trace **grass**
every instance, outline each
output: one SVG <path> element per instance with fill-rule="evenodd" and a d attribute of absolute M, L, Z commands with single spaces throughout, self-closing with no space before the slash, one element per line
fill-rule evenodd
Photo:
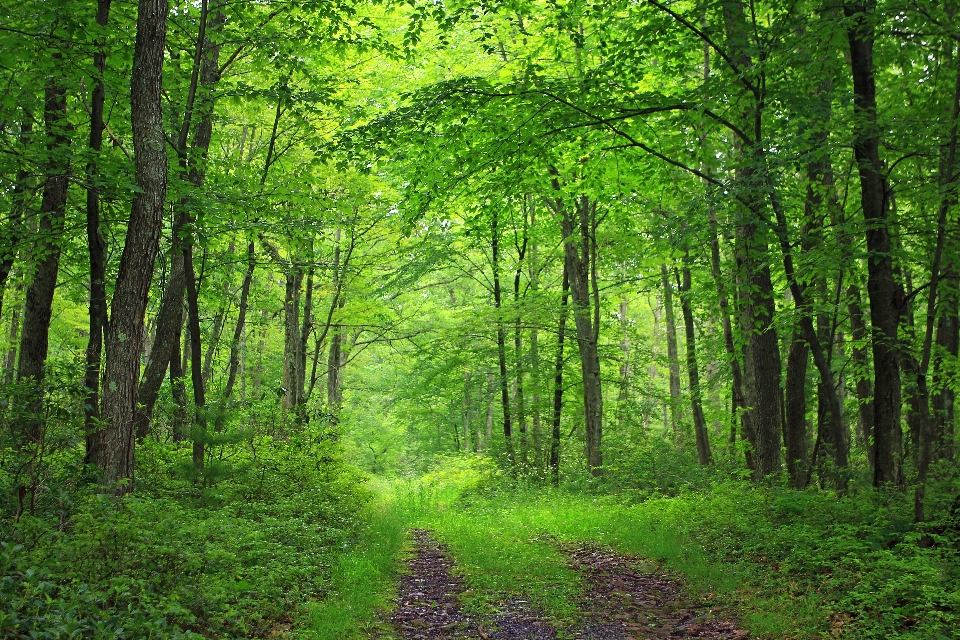
<path fill-rule="evenodd" d="M 392 489 L 388 486 L 381 484 L 373 486 L 378 496 L 370 507 L 367 526 L 355 542 L 344 551 L 330 569 L 330 588 L 327 595 L 322 601 L 309 604 L 301 622 L 302 636 L 314 640 L 349 640 L 360 638 L 377 624 L 378 614 L 389 608 L 401 559 L 408 537 L 406 533 L 407 515 L 399 509 Z"/>
<path fill-rule="evenodd" d="M 831 637 L 836 631 L 849 638 L 960 638 L 954 628 L 957 592 L 951 588 L 950 557 L 946 545 L 931 549 L 918 547 L 919 532 L 898 529 L 897 510 L 887 505 L 880 493 L 841 498 L 824 491 L 799 492 L 759 487 L 740 482 L 719 483 L 703 490 L 633 502 L 623 495 L 600 495 L 547 488 L 510 488 L 488 461 L 474 458 L 449 461 L 436 472 L 415 481 L 396 481 L 381 487 L 376 516 L 360 543 L 347 550 L 332 572 L 333 596 L 311 607 L 309 638 L 357 639 L 388 606 L 402 564 L 406 527 L 426 527 L 448 546 L 468 589 L 462 600 L 471 614 L 492 614 L 506 598 L 515 597 L 540 610 L 545 617 L 561 624 L 575 619 L 577 595 L 583 590 L 583 577 L 568 568 L 556 542 L 591 541 L 656 563 L 682 581 L 692 595 L 711 600 L 720 611 L 735 615 L 753 637 L 787 639 Z"/>

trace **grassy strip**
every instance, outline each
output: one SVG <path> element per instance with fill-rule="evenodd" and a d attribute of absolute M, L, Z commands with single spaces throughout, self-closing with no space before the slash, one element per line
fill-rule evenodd
<path fill-rule="evenodd" d="M 303 637 L 315 640 L 350 640 L 365 637 L 367 632 L 376 626 L 379 614 L 389 609 L 404 546 L 407 541 L 406 526 L 409 516 L 399 506 L 392 491 L 387 486 L 374 487 L 378 495 L 368 514 L 368 523 L 355 543 L 342 553 L 330 569 L 330 591 L 322 601 L 309 604 L 301 622 Z"/>

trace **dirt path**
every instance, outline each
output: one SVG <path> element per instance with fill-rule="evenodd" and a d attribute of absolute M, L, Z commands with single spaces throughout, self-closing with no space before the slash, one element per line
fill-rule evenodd
<path fill-rule="evenodd" d="M 580 601 L 580 620 L 572 626 L 561 630 L 560 637 L 587 640 L 618 640 L 680 638 L 745 639 L 749 635 L 730 621 L 712 618 L 709 607 L 683 599 L 681 586 L 632 559 L 594 546 L 581 545 L 561 545 L 571 567 L 584 573 L 587 588 Z M 462 611 L 457 598 L 465 589 L 462 580 L 452 574 L 453 563 L 445 549 L 426 530 L 413 530 L 414 553 L 402 577 L 390 622 L 397 635 L 405 640 L 461 639 L 470 638 L 484 640 L 556 640 L 559 632 L 516 598 L 504 600 L 497 615 L 485 620 L 475 620 Z"/>
<path fill-rule="evenodd" d="M 554 640 L 557 636 L 554 630 L 514 599 L 503 603 L 498 614 L 491 620 L 474 620 L 462 611 L 456 598 L 465 590 L 462 581 L 451 573 L 453 563 L 442 546 L 426 530 L 413 530 L 414 554 L 408 565 L 407 570 L 401 577 L 395 609 L 389 620 L 400 638 L 407 640 L 478 638 L 482 640 Z"/>
<path fill-rule="evenodd" d="M 710 608 L 686 597 L 680 584 L 658 573 L 653 567 L 642 564 L 635 559 L 590 545 L 562 545 L 571 566 L 583 572 L 587 583 L 587 591 L 581 600 L 580 607 L 583 618 L 573 637 L 588 640 L 615 640 L 677 638 L 739 639 L 749 637 L 747 632 L 728 620 L 713 618 Z"/>

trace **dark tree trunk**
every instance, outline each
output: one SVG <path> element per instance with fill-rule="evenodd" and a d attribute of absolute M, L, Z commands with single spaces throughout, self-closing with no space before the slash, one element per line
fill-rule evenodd
<path fill-rule="evenodd" d="M 91 127 L 89 139 L 91 158 L 86 167 L 87 190 L 86 205 L 87 240 L 89 255 L 90 281 L 89 314 L 89 338 L 86 353 L 86 364 L 85 379 L 86 397 L 84 407 L 86 433 L 92 433 L 95 428 L 95 420 L 99 418 L 99 385 L 104 331 L 107 325 L 107 306 L 105 282 L 106 274 L 105 242 L 100 231 L 99 196 L 99 172 L 97 163 L 103 140 L 105 91 L 103 76 L 106 62 L 105 44 L 102 39 L 97 44 L 97 50 L 94 55 L 95 80 L 91 96 Z M 96 19 L 98 26 L 105 27 L 108 23 L 111 0 L 98 0 Z"/>
<path fill-rule="evenodd" d="M 299 377 L 298 373 L 299 365 L 301 359 L 299 349 L 301 343 L 300 328 L 300 289 L 304 275 L 302 267 L 292 264 L 287 272 L 286 277 L 284 304 L 284 351 L 282 385 L 284 390 L 282 406 L 286 412 L 294 411 L 299 404 Z"/>
<path fill-rule="evenodd" d="M 554 371 L 552 428 L 550 452 L 550 465 L 554 487 L 559 485 L 560 454 L 561 440 L 561 424 L 563 397 L 564 346 L 566 334 L 566 326 L 568 311 L 568 303 L 570 286 L 569 275 L 569 263 L 565 258 L 564 262 L 558 333 L 558 343 Z"/>
<path fill-rule="evenodd" d="M 851 337 L 854 344 L 851 355 L 856 381 L 855 385 L 858 402 L 858 411 L 859 421 L 866 448 L 869 466 L 873 470 L 875 463 L 874 431 L 875 427 L 872 385 L 869 376 L 869 365 L 865 341 L 867 336 L 864 314 L 860 305 L 860 289 L 855 285 L 850 285 L 847 290 L 848 304 L 848 313 L 850 321 Z"/>
<path fill-rule="evenodd" d="M 106 364 L 102 388 L 102 411 L 103 429 L 96 439 L 92 460 L 102 471 L 102 480 L 107 486 L 127 480 L 118 490 L 125 493 L 132 488 L 134 472 L 134 416 L 137 400 L 137 387 L 145 309 L 162 225 L 167 179 L 166 141 L 163 128 L 161 104 L 161 82 L 166 36 L 167 0 L 140 0 L 139 4 L 131 88 L 131 118 L 135 155 L 135 169 L 138 192 L 134 198 L 112 303 L 105 343 Z"/>
<path fill-rule="evenodd" d="M 183 326 L 183 305 L 186 284 L 184 274 L 183 250 L 185 226 L 188 222 L 188 201 L 179 202 L 172 229 L 169 278 L 156 320 L 156 337 L 138 389 L 138 404 L 136 414 L 136 433 L 138 439 L 145 437 L 149 431 L 153 410 L 175 343 L 178 347 Z M 177 143 L 180 171 L 196 189 L 202 187 L 205 177 L 204 162 L 211 142 L 214 104 L 212 89 L 219 80 L 218 60 L 220 45 L 207 37 L 207 14 L 204 2 L 192 77 L 187 104 Z M 200 117 L 195 128 L 192 146 L 194 157 L 199 156 L 200 162 L 187 163 L 187 134 L 195 111 L 199 111 Z M 209 27 L 216 32 L 222 27 L 225 17 L 221 10 L 224 3 L 220 0 Z M 179 380 L 183 374 L 175 376 L 171 374 L 171 380 Z M 178 406 L 185 411 L 186 404 Z"/>
<path fill-rule="evenodd" d="M 206 386 L 210 382 L 212 376 L 213 358 L 216 353 L 223 330 L 226 317 L 230 310 L 230 296 L 229 283 L 224 283 L 222 294 L 223 298 L 221 303 L 214 315 L 214 321 L 210 331 L 208 344 L 203 357 L 202 376 Z M 233 247 L 231 244 L 231 255 L 233 252 Z"/>
<path fill-rule="evenodd" d="M 691 404 L 698 455 L 698 460 L 701 465 L 708 465 L 712 463 L 712 455 L 706 422 L 702 407 L 700 380 L 696 352 L 696 344 L 694 319 L 690 297 L 691 287 L 691 274 L 689 266 L 689 252 L 685 254 L 682 270 L 682 282 L 678 277 L 678 287 L 681 294 L 681 304 L 685 330 L 686 358 Z"/>
<path fill-rule="evenodd" d="M 774 304 L 769 265 L 756 262 L 756 256 L 765 254 L 765 244 L 759 241 L 756 225 L 747 223 L 738 229 L 738 252 L 737 259 L 743 290 L 741 305 L 741 327 L 745 334 L 743 376 L 744 400 L 750 414 L 750 423 L 753 428 L 753 441 L 757 480 L 779 471 L 781 466 L 780 452 L 782 428 L 781 393 L 780 387 L 781 363 L 777 333 L 773 324 Z"/>
<path fill-rule="evenodd" d="M 500 237 L 498 212 L 494 210 L 491 223 L 491 237 L 494 304 L 497 315 L 497 337 L 498 361 L 500 376 L 501 401 L 503 410 L 503 430 L 508 461 L 512 469 L 515 470 L 515 457 L 512 438 L 512 426 L 509 393 L 509 381 L 507 375 L 505 336 L 504 324 L 500 312 L 502 305 L 502 292 L 500 278 L 500 262 L 499 247 Z"/>
<path fill-rule="evenodd" d="M 138 399 L 135 419 L 137 439 L 142 439 L 148 435 L 154 407 L 168 366 L 175 358 L 180 371 L 180 338 L 183 327 L 183 303 L 186 284 L 185 280 L 183 248 L 179 235 L 185 223 L 183 214 L 178 214 L 178 219 L 173 226 L 173 240 L 170 253 L 170 269 L 167 284 L 162 297 L 156 320 L 156 336 L 138 388 Z M 171 371 L 171 380 L 183 375 L 174 376 Z"/>
<path fill-rule="evenodd" d="M 192 433 L 192 454 L 194 469 L 197 473 L 202 473 L 204 469 L 204 460 L 206 433 L 206 408 L 204 382 L 202 367 L 202 353 L 199 312 L 197 279 L 194 272 L 193 261 L 193 253 L 191 244 L 187 244 L 184 250 L 184 260 L 187 300 L 187 308 L 190 339 L 190 364 L 194 403 L 194 413 Z"/>
<path fill-rule="evenodd" d="M 40 235 L 35 251 L 36 272 L 26 292 L 17 376 L 20 381 L 32 380 L 36 385 L 28 420 L 24 423 L 24 436 L 28 442 L 39 438 L 43 382 L 47 355 L 52 304 L 58 273 L 69 178 L 69 125 L 66 118 L 66 91 L 57 78 L 51 78 L 45 90 L 44 117 L 45 125 L 47 160 L 40 212 L 39 229 Z M 62 63 L 59 54 L 55 54 L 58 63 Z"/>
<path fill-rule="evenodd" d="M 673 293 L 667 266 L 662 263 L 661 268 L 661 281 L 663 292 L 664 312 L 666 330 L 669 377 L 670 406 L 669 408 L 671 428 L 674 436 L 679 436 L 681 429 L 681 393 L 680 370 L 676 324 L 673 301 Z"/>
<path fill-rule="evenodd" d="M 529 444 L 527 435 L 526 412 L 524 397 L 524 375 L 521 306 L 521 280 L 528 242 L 527 231 L 527 223 L 524 210 L 524 226 L 522 243 L 517 246 L 518 260 L 514 276 L 513 289 L 514 303 L 517 315 L 514 325 L 515 386 L 514 403 L 517 426 L 520 434 L 520 448 L 519 457 L 520 463 L 525 465 L 527 461 Z"/>
<path fill-rule="evenodd" d="M 739 409 L 741 431 L 745 433 L 753 433 L 753 429 L 750 412 L 745 411 L 744 387 L 742 370 L 735 346 L 731 318 L 731 311 L 722 274 L 719 238 L 719 226 L 713 206 L 708 204 L 708 212 L 710 228 L 711 260 L 711 269 L 716 288 L 718 293 L 719 305 L 725 349 L 730 362 L 732 381 L 732 416 L 730 444 L 735 445 L 736 425 L 736 417 Z M 755 465 L 747 464 L 751 470 L 755 470 Z M 752 463 L 752 455 L 747 460 Z"/>
<path fill-rule="evenodd" d="M 806 484 L 806 468 L 808 436 L 806 426 L 806 377 L 809 358 L 809 349 L 803 338 L 799 328 L 795 328 L 787 358 L 785 389 L 785 442 L 788 472 L 794 489 L 802 489 Z"/>
<path fill-rule="evenodd" d="M 599 327 L 598 296 L 595 268 L 596 253 L 595 236 L 596 203 L 591 201 L 586 195 L 575 198 L 573 214 L 558 198 L 556 208 L 560 211 L 566 258 L 569 262 L 570 286 L 573 303 L 573 311 L 582 370 L 587 467 L 594 476 L 602 474 L 602 395 L 598 349 Z M 560 191 L 559 181 L 553 178 L 554 191 Z"/>
<path fill-rule="evenodd" d="M 10 274 L 16 259 L 17 249 L 22 237 L 22 222 L 26 207 L 29 172 L 23 167 L 27 164 L 22 161 L 21 166 L 17 171 L 12 191 L 12 206 L 10 216 L 3 230 L 0 234 L 0 316 L 2 316 L 4 291 Z M 25 111 L 20 126 L 19 143 L 25 151 L 30 141 L 33 125 L 32 116 Z"/>
<path fill-rule="evenodd" d="M 247 253 L 247 266 L 242 283 L 237 322 L 235 328 L 231 345 L 228 377 L 223 396 L 225 402 L 230 399 L 235 383 L 240 361 L 240 350 L 244 332 L 245 322 L 252 279 L 256 264 L 254 241 L 248 244 Z"/>
<path fill-rule="evenodd" d="M 866 225 L 868 280 L 867 285 L 870 304 L 874 374 L 874 439 L 875 445 L 874 486 L 890 485 L 904 489 L 904 477 L 901 465 L 901 379 L 898 358 L 898 325 L 904 302 L 904 292 L 894 276 L 888 213 L 888 186 L 885 179 L 885 169 L 879 154 L 880 142 L 876 107 L 872 17 L 867 14 L 873 2 L 844 2 L 854 93 L 854 151 L 860 179 L 862 209 Z"/>

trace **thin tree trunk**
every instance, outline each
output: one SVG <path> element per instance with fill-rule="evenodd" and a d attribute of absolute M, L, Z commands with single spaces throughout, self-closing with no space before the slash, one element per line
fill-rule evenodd
<path fill-rule="evenodd" d="M 558 330 L 558 337 L 557 352 L 554 369 L 552 430 L 551 434 L 550 465 L 554 487 L 559 485 L 559 480 L 561 436 L 561 423 L 563 400 L 563 387 L 564 347 L 570 287 L 569 272 L 569 263 L 567 259 L 564 260 L 562 289 Z"/>
<path fill-rule="evenodd" d="M 3 295 L 10 274 L 16 259 L 17 249 L 22 237 L 22 221 L 26 210 L 28 183 L 30 176 L 23 162 L 17 171 L 12 191 L 12 206 L 10 216 L 0 236 L 0 316 L 2 316 L 3 304 Z M 23 118 L 20 124 L 19 142 L 25 153 L 31 139 L 33 125 L 32 116 L 24 110 Z"/>
<path fill-rule="evenodd" d="M 675 315 L 673 305 L 673 293 L 667 266 L 662 263 L 661 268 L 661 280 L 663 291 L 665 325 L 666 329 L 670 400 L 670 421 L 671 429 L 675 437 L 680 436 L 681 426 L 681 403 L 680 372 Z"/>
<path fill-rule="evenodd" d="M 10 323 L 8 333 L 8 342 L 9 346 L 3 356 L 3 370 L 2 383 L 7 384 L 13 381 L 13 377 L 16 369 L 17 357 L 18 352 L 17 347 L 18 340 L 20 333 L 20 325 L 22 304 L 17 304 L 11 312 Z M 17 288 L 22 290 L 22 283 L 18 282 Z"/>
<path fill-rule="evenodd" d="M 915 521 L 920 522 L 925 519 L 924 504 L 926 483 L 933 452 L 933 426 L 930 413 L 930 395 L 927 379 L 932 352 L 936 314 L 936 306 L 941 267 L 946 241 L 948 214 L 957 192 L 957 179 L 954 175 L 956 160 L 958 125 L 960 118 L 960 68 L 958 68 L 952 106 L 952 124 L 946 147 L 946 157 L 942 163 L 940 181 L 943 191 L 938 212 L 936 245 L 930 271 L 931 276 L 921 357 L 915 373 L 917 390 L 915 401 L 919 420 L 918 485 L 915 491 Z"/>
<path fill-rule="evenodd" d="M 95 428 L 95 422 L 99 417 L 99 383 L 104 331 L 107 325 L 106 274 L 105 242 L 100 231 L 99 196 L 99 171 L 97 163 L 102 146 L 104 124 L 103 119 L 105 99 L 104 73 L 106 60 L 105 43 L 100 38 L 94 57 L 95 78 L 91 98 L 91 127 L 89 139 L 91 158 L 86 167 L 87 193 L 86 204 L 87 240 L 89 255 L 90 281 L 89 314 L 89 336 L 86 354 L 86 368 L 84 385 L 86 389 L 84 409 L 86 433 L 92 433 Z M 111 0 L 98 0 L 96 20 L 99 27 L 105 27 L 108 23 Z"/>
<path fill-rule="evenodd" d="M 282 384 L 284 391 L 282 406 L 285 412 L 293 411 L 299 405 L 298 388 L 298 366 L 300 361 L 299 348 L 301 342 L 300 335 L 300 289 L 303 278 L 303 269 L 295 264 L 291 264 L 287 272 L 286 277 L 284 304 L 284 348 Z"/>
<path fill-rule="evenodd" d="M 628 301 L 625 296 L 621 298 L 619 309 L 619 318 L 622 332 L 620 344 L 623 361 L 620 367 L 620 388 L 617 401 L 618 413 L 618 426 L 623 427 L 626 421 L 630 398 L 631 371 L 630 362 L 630 352 L 631 348 L 629 334 L 628 307 Z"/>
<path fill-rule="evenodd" d="M 215 353 L 222 333 L 226 317 L 229 311 L 230 304 L 229 299 L 230 294 L 229 289 L 229 283 L 225 282 L 222 293 L 223 299 L 214 316 L 214 322 L 209 337 L 209 341 L 203 357 L 202 376 L 206 386 L 211 380 L 213 359 Z"/>
<path fill-rule="evenodd" d="M 540 378 L 539 338 L 537 326 L 535 322 L 530 331 L 530 385 L 532 389 L 532 436 L 535 460 L 537 466 L 541 466 L 543 462 L 543 450 L 541 416 L 541 401 L 540 392 L 542 382 Z M 539 280 L 538 247 L 536 243 L 532 241 L 528 263 L 530 283 L 530 290 L 535 300 L 539 290 Z M 530 198 L 530 227 L 533 228 L 535 224 L 535 208 Z"/>
<path fill-rule="evenodd" d="M 524 398 L 524 377 L 522 331 L 520 296 L 521 280 L 528 242 L 526 213 L 524 209 L 524 226 L 522 243 L 517 246 L 518 260 L 514 276 L 513 288 L 515 311 L 517 315 L 515 320 L 514 333 L 515 374 L 514 383 L 514 403 L 517 426 L 520 434 L 520 445 L 519 460 L 522 465 L 526 465 L 527 461 L 529 444 L 527 434 L 526 414 Z"/>
<path fill-rule="evenodd" d="M 132 489 L 134 470 L 134 416 L 137 400 L 140 349 L 147 299 L 162 225 L 167 181 L 166 141 L 163 128 L 161 102 L 161 82 L 166 36 L 167 0 L 139 0 L 137 27 L 132 74 L 131 109 L 137 191 L 134 198 L 112 303 L 105 343 L 106 364 L 102 386 L 102 417 L 104 428 L 100 433 L 91 460 L 101 469 L 103 482 L 107 487 L 126 480 L 117 490 L 124 493 Z"/>
<path fill-rule="evenodd" d="M 859 288 L 852 284 L 847 288 L 848 306 L 848 311 L 851 333 L 851 338 L 855 345 L 852 350 L 851 359 L 854 364 L 853 371 L 856 377 L 856 390 L 858 401 L 858 412 L 860 425 L 866 447 L 868 462 L 872 471 L 875 465 L 875 448 L 874 437 L 875 425 L 872 386 L 869 375 L 869 365 L 867 353 L 866 340 L 867 335 L 863 312 L 860 303 L 861 296 Z"/>
<path fill-rule="evenodd" d="M 502 306 L 502 298 L 500 278 L 500 270 L 498 213 L 495 209 L 492 215 L 491 230 L 492 263 L 494 290 L 494 305 L 496 310 L 498 362 L 499 366 L 501 397 L 503 412 L 503 430 L 508 462 L 511 468 L 515 473 L 515 457 L 512 438 L 512 426 L 509 393 L 509 383 L 507 375 L 505 338 L 504 322 L 500 314 Z"/>
<path fill-rule="evenodd" d="M 202 354 L 199 313 L 197 282 L 193 266 L 193 254 L 192 247 L 189 243 L 184 250 L 184 258 L 186 285 L 188 318 L 190 333 L 190 364 L 194 403 L 194 414 L 192 434 L 193 447 L 192 452 L 192 459 L 195 472 L 199 474 L 204 471 L 204 460 L 206 435 L 206 408 L 204 382 L 202 366 Z"/>
<path fill-rule="evenodd" d="M 252 279 L 256 264 L 255 255 L 255 246 L 253 240 L 248 244 L 247 253 L 247 266 L 241 286 L 241 293 L 237 320 L 231 345 L 229 364 L 228 379 L 223 394 L 224 402 L 230 401 L 240 363 L 240 352 L 245 332 L 245 322 Z"/>
<path fill-rule="evenodd" d="M 690 259 L 688 251 L 684 257 L 682 272 L 682 282 L 678 282 L 678 287 L 681 294 L 681 304 L 685 329 L 686 358 L 687 364 L 691 403 L 698 454 L 698 460 L 701 465 L 710 465 L 713 461 L 706 422 L 702 407 L 700 380 L 696 354 L 694 317 L 690 298 L 691 288 L 691 274 L 689 266 Z"/>

